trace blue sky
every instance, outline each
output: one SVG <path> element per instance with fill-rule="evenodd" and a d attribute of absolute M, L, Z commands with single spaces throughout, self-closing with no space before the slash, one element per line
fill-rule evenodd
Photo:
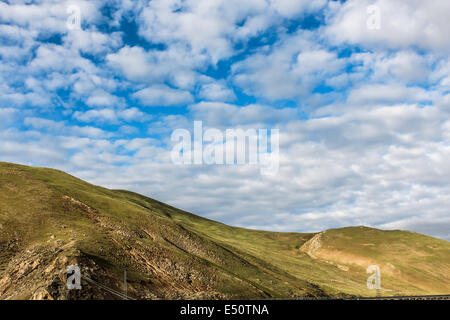
<path fill-rule="evenodd" d="M 352 0 L 346 1 L 306 0 L 161 0 L 35 1 L 0 1 L 0 160 L 61 169 L 93 183 L 113 188 L 131 189 L 192 212 L 233 225 L 279 231 L 312 231 L 352 225 L 407 229 L 450 239 L 450 166 L 448 160 L 450 153 L 450 40 L 448 36 L 450 9 L 449 1 Z M 202 120 L 205 126 L 219 128 L 280 128 L 280 170 L 276 176 L 261 176 L 258 169 L 251 166 L 176 166 L 170 161 L 171 133 L 178 128 L 192 129 L 194 120 Z M 80 29 L 70 27 L 73 5 L 80 10 Z M 375 18 L 379 20 L 379 29 L 367 24 Z M 373 16 L 374 5 L 379 15 Z"/>

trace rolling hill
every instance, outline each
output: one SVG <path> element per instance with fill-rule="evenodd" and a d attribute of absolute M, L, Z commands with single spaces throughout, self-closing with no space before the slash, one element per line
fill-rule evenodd
<path fill-rule="evenodd" d="M 0 163 L 0 299 L 119 299 L 125 288 L 123 277 L 126 269 L 128 296 L 137 299 L 236 299 L 297 298 L 375 296 L 374 292 L 366 288 L 367 270 L 368 265 L 378 265 L 382 271 L 382 295 L 450 294 L 450 242 L 407 231 L 385 231 L 364 227 L 353 227 L 328 230 L 318 233 L 279 233 L 236 228 L 203 218 L 135 193 L 119 190 L 112 190 L 92 185 L 58 170 Z M 80 265 L 83 278 L 81 290 L 67 290 L 66 285 L 66 268 L 70 265 Z"/>

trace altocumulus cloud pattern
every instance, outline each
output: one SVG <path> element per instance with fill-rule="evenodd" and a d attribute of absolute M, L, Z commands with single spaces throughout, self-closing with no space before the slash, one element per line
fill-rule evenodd
<path fill-rule="evenodd" d="M 450 145 L 450 42 L 449 31 L 450 4 L 449 0 L 359 0 L 337 1 L 315 0 L 152 0 L 40 1 L 0 1 L 0 160 L 62 169 L 93 183 L 114 188 L 131 189 L 187 210 L 234 225 L 279 231 L 316 231 L 326 228 L 362 224 L 375 227 L 408 229 L 450 240 Z M 253 166 L 175 166 L 170 159 L 170 135 L 177 128 L 191 128 L 195 119 L 213 128 L 276 128 L 280 130 L 280 158 L 278 175 L 264 176 Z"/>

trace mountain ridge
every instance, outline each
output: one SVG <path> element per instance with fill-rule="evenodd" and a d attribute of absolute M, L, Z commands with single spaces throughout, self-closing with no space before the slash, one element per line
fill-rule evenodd
<path fill-rule="evenodd" d="M 233 227 L 180 210 L 156 200 L 125 190 L 111 190 L 90 184 L 59 170 L 32 167 L 0 162 L 0 299 L 113 299 L 118 297 L 83 280 L 83 290 L 67 290 L 65 269 L 70 265 L 79 265 L 84 276 L 119 292 L 124 291 L 123 274 L 126 269 L 129 296 L 139 299 L 243 299 L 370 296 L 376 294 L 366 288 L 367 265 L 375 264 L 380 266 L 382 274 L 382 288 L 384 295 L 441 294 L 450 293 L 450 242 L 406 231 L 385 231 L 361 226 L 327 230 L 318 233 L 270 232 Z M 310 246 L 313 237 L 320 238 L 320 245 Z"/>

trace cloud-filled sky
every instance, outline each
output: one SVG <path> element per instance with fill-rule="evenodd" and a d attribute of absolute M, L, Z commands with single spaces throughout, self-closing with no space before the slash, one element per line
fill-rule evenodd
<path fill-rule="evenodd" d="M 194 213 L 232 225 L 269 230 L 308 232 L 351 225 L 364 225 L 388 229 L 407 229 L 450 240 L 450 2 L 446 0 L 357 0 L 337 1 L 315 0 L 123 0 L 67 1 L 0 0 L 0 160 L 31 165 L 57 168 L 99 185 L 136 191 Z M 170 157 L 172 132 L 179 128 L 192 129 L 194 120 L 202 120 L 205 126 L 217 128 L 276 128 L 280 130 L 280 166 L 278 174 L 264 177 L 254 165 L 174 165 Z M 79 8 L 81 28 L 76 28 L 76 12 Z M 379 16 L 379 25 L 370 24 Z"/>

